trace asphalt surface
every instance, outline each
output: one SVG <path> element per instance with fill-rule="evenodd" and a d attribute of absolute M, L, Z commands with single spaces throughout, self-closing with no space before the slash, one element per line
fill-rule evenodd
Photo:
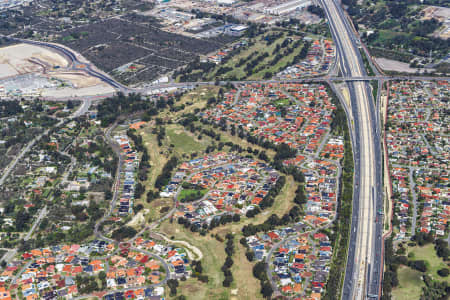
<path fill-rule="evenodd" d="M 31 228 L 28 232 L 24 238 L 25 241 L 28 241 L 31 237 L 34 232 L 34 231 L 38 225 L 39 225 L 42 220 L 47 214 L 48 213 L 47 206 L 44 206 L 40 211 L 38 216 Z"/>
<path fill-rule="evenodd" d="M 377 217 L 377 213 L 382 207 L 380 133 L 377 116 L 370 87 L 367 81 L 352 80 L 346 80 L 349 89 L 354 126 L 351 131 L 355 163 L 353 209 L 351 230 L 347 264 L 342 295 L 341 299 L 365 299 L 372 296 L 377 298 L 380 285 L 382 265 L 381 252 L 382 218 Z M 322 5 L 328 18 L 331 31 L 337 48 L 338 58 L 343 77 L 351 77 L 357 79 L 374 77 L 367 76 L 361 56 L 357 46 L 361 44 L 341 8 L 334 0 L 322 0 Z M 377 79 L 385 79 L 385 76 L 376 76 Z"/>

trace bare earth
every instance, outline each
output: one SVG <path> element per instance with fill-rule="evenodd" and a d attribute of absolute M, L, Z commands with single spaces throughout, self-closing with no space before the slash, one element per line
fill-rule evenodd
<path fill-rule="evenodd" d="M 100 95 L 116 92 L 113 88 L 100 80 L 81 71 L 75 71 L 71 69 L 70 62 L 62 55 L 47 48 L 28 44 L 18 44 L 11 46 L 0 48 L 0 79 L 7 79 L 11 82 L 16 80 L 19 88 L 22 79 L 14 77 L 22 75 L 33 74 L 49 79 L 55 78 L 67 83 L 67 87 L 55 87 L 49 88 L 36 81 L 35 89 L 36 95 L 58 98 L 69 97 L 78 97 Z M 23 93 L 29 92 L 24 90 Z"/>
<path fill-rule="evenodd" d="M 113 88 L 106 84 L 101 84 L 99 85 L 75 89 L 70 87 L 68 87 L 57 89 L 47 89 L 42 92 L 42 96 L 47 97 L 45 96 L 57 98 L 78 97 L 86 96 L 101 95 L 107 94 L 115 92 Z"/>
<path fill-rule="evenodd" d="M 45 48 L 26 44 L 19 44 L 1 48 L 0 49 L 0 64 L 9 65 L 11 69 L 20 74 L 43 71 L 43 65 L 46 65 L 46 67 L 51 68 L 58 66 L 63 68 L 68 66 L 69 62 L 64 57 Z M 0 78 L 2 78 L 13 75 L 18 75 L 10 72 L 3 72 L 3 68 L 0 74 Z"/>
<path fill-rule="evenodd" d="M 75 88 L 80 88 L 94 86 L 99 85 L 103 83 L 100 79 L 90 76 L 82 72 L 77 72 L 74 71 L 70 72 L 59 72 L 51 73 L 52 76 L 62 80 L 68 81 L 72 83 Z"/>
<path fill-rule="evenodd" d="M 401 61 L 392 60 L 384 58 L 375 58 L 376 61 L 380 66 L 383 70 L 400 72 L 411 73 L 422 72 L 425 70 L 423 69 L 411 68 L 408 63 L 400 62 Z M 432 69 L 428 69 L 429 72 Z"/>

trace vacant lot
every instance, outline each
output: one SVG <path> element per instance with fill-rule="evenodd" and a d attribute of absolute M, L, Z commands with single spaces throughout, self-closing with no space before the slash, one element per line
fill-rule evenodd
<path fill-rule="evenodd" d="M 0 48 L 0 64 L 2 67 L 2 72 L 0 72 L 0 78 L 5 77 L 34 72 L 42 72 L 46 68 L 50 69 L 56 66 L 61 67 L 65 67 L 68 65 L 68 61 L 64 57 L 49 50 L 43 47 L 25 44 L 17 44 L 10 46 Z"/>
<path fill-rule="evenodd" d="M 410 67 L 408 63 L 398 61 L 385 58 L 375 58 L 376 61 L 380 66 L 383 70 L 401 72 L 410 73 L 414 73 L 424 71 L 424 69 L 412 68 Z"/>
<path fill-rule="evenodd" d="M 115 91 L 112 87 L 96 78 L 89 75 L 81 71 L 73 71 L 66 58 L 48 48 L 32 45 L 22 43 L 0 48 L 0 78 L 8 82 L 3 84 L 7 90 L 9 89 L 30 90 L 34 88 L 40 90 L 43 97 L 55 97 L 80 96 L 111 93 Z M 47 84 L 56 78 L 65 82 L 64 87 L 54 84 L 54 86 Z"/>

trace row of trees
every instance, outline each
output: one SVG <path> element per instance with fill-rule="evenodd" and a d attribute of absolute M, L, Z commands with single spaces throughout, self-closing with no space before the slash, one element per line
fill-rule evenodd
<path fill-rule="evenodd" d="M 97 117 L 101 122 L 102 127 L 106 127 L 114 123 L 118 119 L 120 115 L 127 115 L 141 111 L 150 111 L 155 108 L 155 104 L 149 101 L 143 100 L 141 95 L 132 93 L 127 96 L 120 92 L 115 96 L 108 98 L 97 106 L 98 114 L 97 112 Z M 154 111 L 153 114 L 157 114 L 157 111 Z"/>
<path fill-rule="evenodd" d="M 230 132 L 233 136 L 237 134 L 239 138 L 247 140 L 250 143 L 266 149 L 272 149 L 277 153 L 272 163 L 271 163 L 273 167 L 279 171 L 293 176 L 297 182 L 304 182 L 304 176 L 298 168 L 284 165 L 283 162 L 286 159 L 291 158 L 296 156 L 297 150 L 291 148 L 285 144 L 276 145 L 270 141 L 262 137 L 257 137 L 248 132 L 244 131 L 243 127 L 240 124 L 237 129 L 234 125 L 230 125 Z M 209 124 L 216 128 L 219 128 L 223 131 L 229 131 L 225 123 L 218 124 L 206 119 L 199 120 L 204 124 Z M 217 137 L 217 134 L 212 130 L 205 130 L 190 124 L 190 128 L 193 130 L 202 130 L 202 132 L 212 137 Z M 265 152 L 261 151 L 258 158 L 268 162 L 270 161 Z M 240 152 L 244 149 L 240 146 L 236 148 Z"/>
<path fill-rule="evenodd" d="M 229 287 L 233 281 L 234 280 L 230 269 L 234 262 L 233 263 L 232 255 L 233 255 L 235 251 L 234 246 L 234 235 L 230 233 L 229 232 L 226 236 L 227 241 L 226 242 L 225 252 L 227 256 L 223 265 L 221 269 L 224 274 L 225 278 L 222 284 L 223 284 L 224 287 Z"/>
<path fill-rule="evenodd" d="M 20 102 L 16 100 L 11 100 L 13 101 L 0 101 L 0 116 L 1 118 L 6 117 L 13 116 L 24 112 L 20 104 Z"/>
<path fill-rule="evenodd" d="M 183 217 L 179 217 L 178 220 L 178 224 L 182 224 L 185 228 L 189 228 L 192 232 L 200 232 L 201 235 L 206 235 L 207 231 L 215 228 L 221 225 L 224 225 L 233 222 L 239 222 L 240 220 L 240 216 L 241 215 L 237 214 L 225 213 L 227 214 L 218 215 L 214 217 L 208 225 L 206 222 L 202 224 L 197 223 L 193 223 L 188 219 Z"/>
<path fill-rule="evenodd" d="M 330 239 L 334 246 L 336 253 L 333 259 L 327 284 L 324 299 L 334 299 L 336 295 L 340 295 L 342 280 L 345 273 L 350 235 L 352 209 L 353 195 L 353 184 L 354 164 L 347 120 L 343 109 L 336 96 L 328 86 L 327 89 L 328 93 L 332 96 L 331 101 L 337 108 L 334 113 L 332 123 L 330 124 L 333 134 L 344 134 L 344 157 L 341 163 L 343 171 L 339 184 L 339 189 L 337 197 L 338 201 L 336 219 L 331 230 Z"/>
<path fill-rule="evenodd" d="M 249 224 L 242 227 L 242 232 L 245 237 L 249 236 L 254 235 L 259 232 L 267 232 L 273 230 L 279 226 L 285 226 L 295 221 L 299 221 L 298 217 L 302 214 L 302 209 L 296 205 L 290 209 L 289 212 L 284 214 L 281 218 L 277 215 L 273 214 L 267 219 L 264 222 L 257 225 L 253 224 Z"/>
<path fill-rule="evenodd" d="M 136 130 L 134 129 L 127 130 L 127 134 L 133 142 L 135 150 L 142 154 L 141 159 L 139 164 L 138 171 L 138 178 L 139 182 L 135 185 L 134 198 L 139 199 L 145 192 L 145 186 L 141 183 L 146 181 L 148 177 L 148 173 L 151 166 L 149 162 L 150 158 L 146 147 L 143 142 L 142 136 L 136 134 Z"/>

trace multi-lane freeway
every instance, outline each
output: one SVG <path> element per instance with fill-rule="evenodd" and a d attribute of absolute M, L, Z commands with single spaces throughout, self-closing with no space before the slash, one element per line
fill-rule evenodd
<path fill-rule="evenodd" d="M 351 97 L 352 115 L 354 122 L 354 127 L 351 133 L 354 147 L 355 173 L 352 224 L 347 264 L 342 296 L 342 299 L 364 299 L 372 297 L 379 298 L 380 274 L 382 266 L 381 250 L 382 218 L 377 218 L 377 213 L 382 206 L 381 187 L 381 176 L 380 133 L 369 83 L 358 80 L 347 82 Z M 363 62 L 357 46 L 359 42 L 341 8 L 334 0 L 322 0 L 322 5 L 326 13 L 331 31 L 337 47 L 338 60 L 343 77 L 358 78 L 367 77 Z"/>

